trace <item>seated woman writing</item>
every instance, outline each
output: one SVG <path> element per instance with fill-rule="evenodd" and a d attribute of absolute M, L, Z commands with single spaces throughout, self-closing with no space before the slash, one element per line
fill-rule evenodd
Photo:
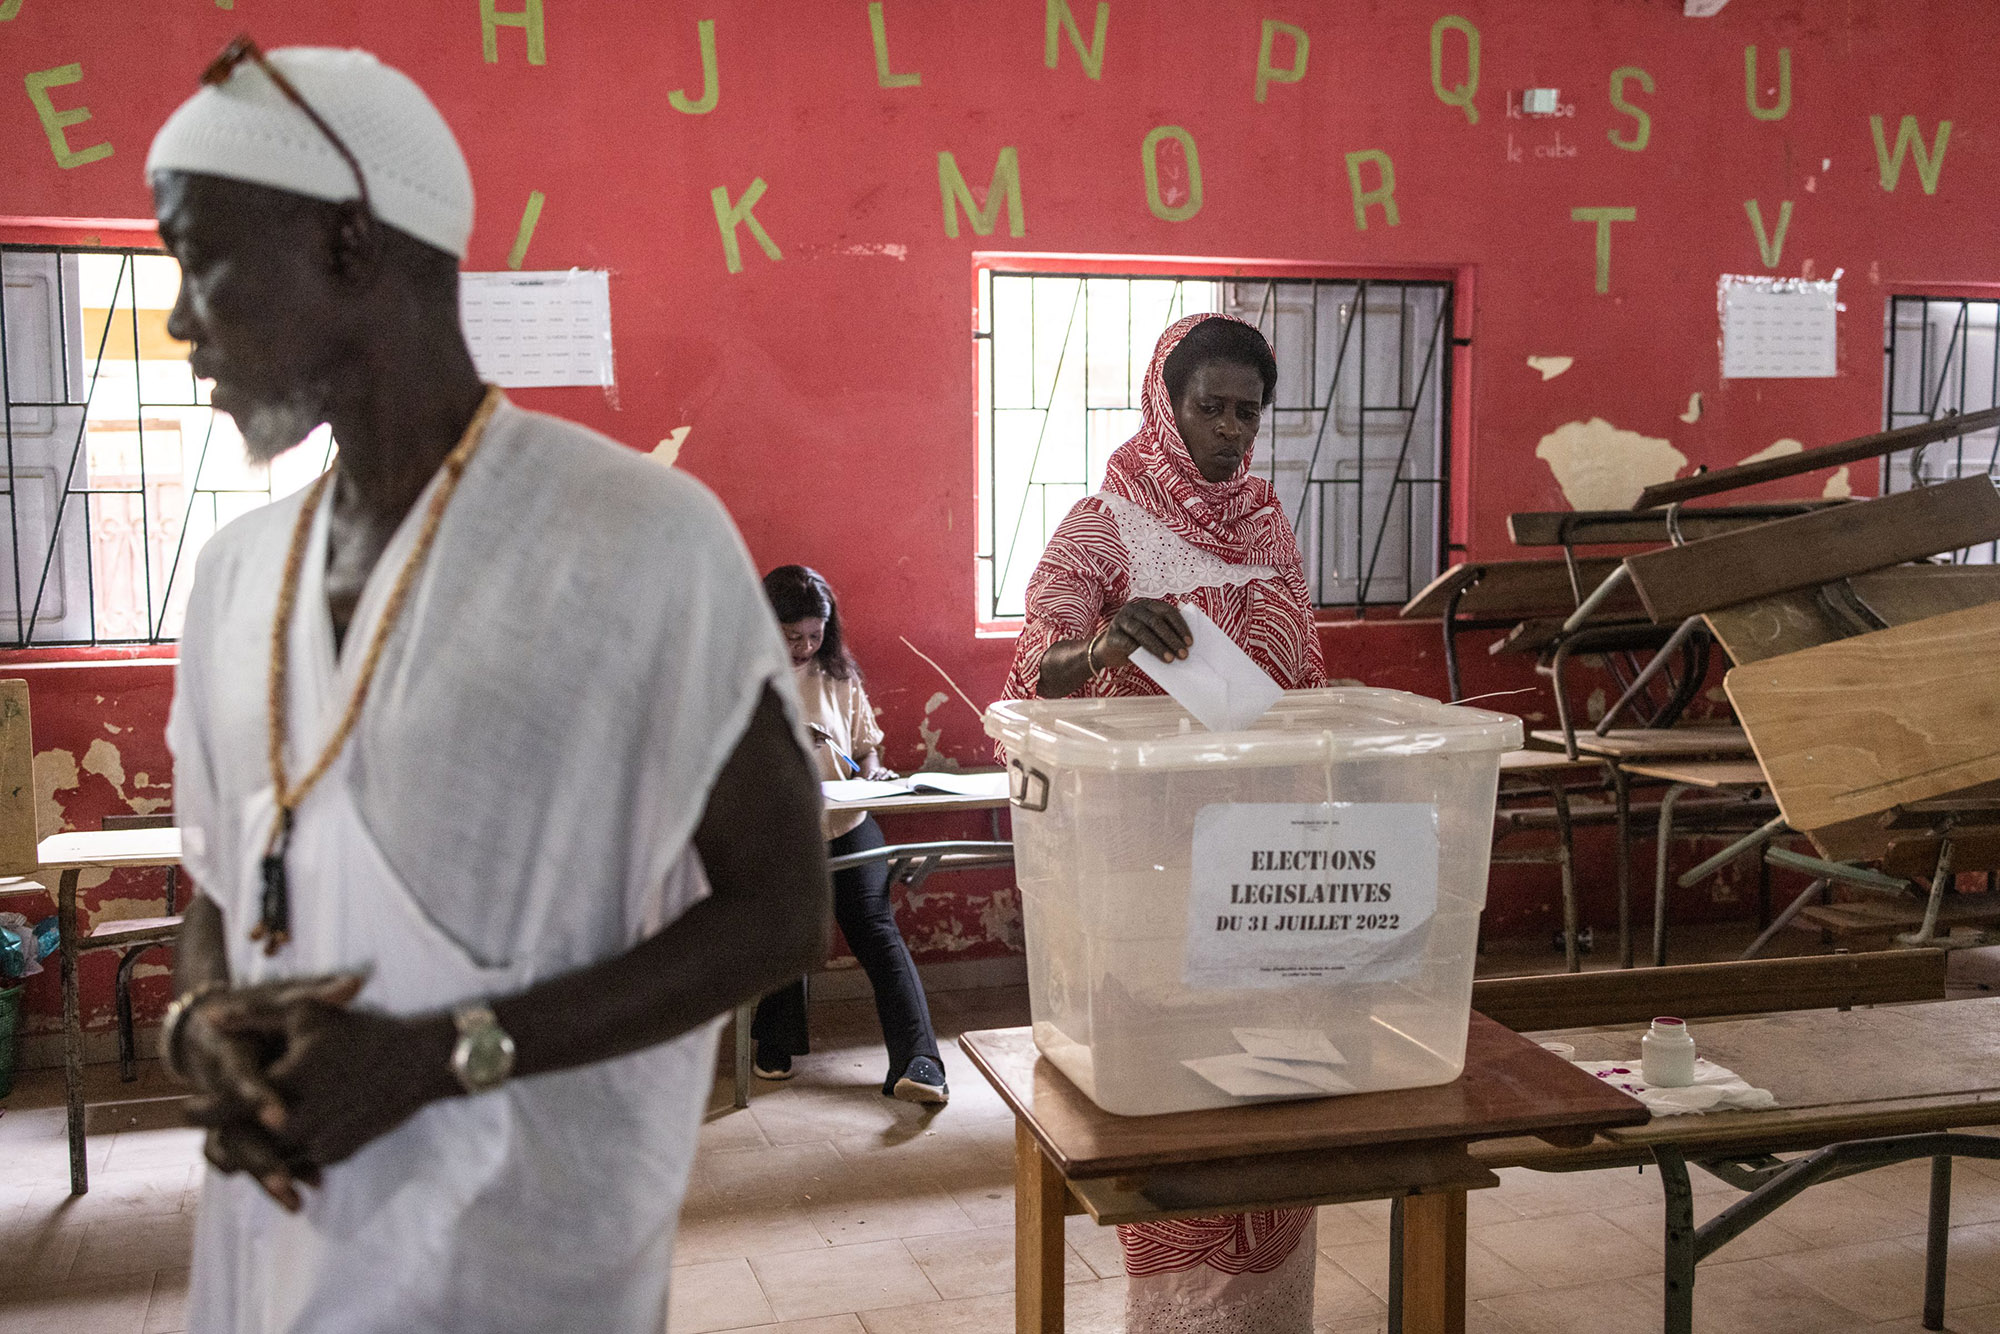
<path fill-rule="evenodd" d="M 1196 606 L 1286 689 L 1321 686 L 1325 673 L 1297 539 L 1269 482 L 1251 473 L 1253 443 L 1278 380 L 1275 357 L 1256 328 L 1227 316 L 1195 314 L 1172 325 L 1160 338 L 1145 380 L 1141 431 L 1111 454 L 1102 490 L 1078 502 L 1056 530 L 1027 587 L 1025 623 L 1004 695 L 1013 698 L 1112 697 L 1163 693 L 1131 660 L 1142 650 L 1165 660 L 1185 656 L 1192 639 L 1178 606 Z M 1307 1333 L 1312 1326 L 1314 1212 L 1301 1208 L 1119 1227 L 1128 1276 L 1127 1329 L 1133 1334 Z"/>
<path fill-rule="evenodd" d="M 774 569 L 763 579 L 767 598 L 780 623 L 793 662 L 804 723 L 814 744 L 810 753 L 822 779 L 895 779 L 878 757 L 883 736 L 862 685 L 860 672 L 846 646 L 837 600 L 827 580 L 807 566 L 789 565 Z M 895 920 L 886 864 L 877 862 L 833 873 L 834 919 L 870 981 L 890 1061 L 881 1092 L 904 1101 L 936 1105 L 948 1102 L 946 1078 L 920 978 Z M 772 1081 L 791 1078 L 793 1057 L 809 1051 L 805 990 L 801 980 L 765 997 L 757 1007 L 753 1028 L 756 1075 Z M 879 824 L 868 814 L 847 812 L 826 815 L 825 833 L 831 858 L 885 847 Z"/>

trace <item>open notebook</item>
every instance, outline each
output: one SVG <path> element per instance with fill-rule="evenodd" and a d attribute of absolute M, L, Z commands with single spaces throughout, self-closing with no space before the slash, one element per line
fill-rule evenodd
<path fill-rule="evenodd" d="M 821 784 L 826 801 L 834 803 L 866 801 L 904 795 L 947 795 L 971 798 L 1005 798 L 1008 793 L 1008 780 L 1004 770 L 988 773 L 964 774 L 937 772 L 918 773 L 899 780 L 878 782 L 861 779 L 829 780 Z"/>

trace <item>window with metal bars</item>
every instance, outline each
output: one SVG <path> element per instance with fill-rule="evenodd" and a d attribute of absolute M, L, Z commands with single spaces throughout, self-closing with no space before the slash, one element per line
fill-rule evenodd
<path fill-rule="evenodd" d="M 1074 502 L 1100 488 L 1107 456 L 1139 428 L 1142 382 L 1160 332 L 1183 315 L 1210 311 L 1235 315 L 1256 325 L 1272 344 L 1280 372 L 1275 397 L 1261 424 L 1253 467 L 1272 482 L 1299 536 L 1309 588 L 1319 607 L 1403 603 L 1442 569 L 1445 539 L 1452 290 L 1449 282 L 1396 279 L 1033 273 L 980 270 L 980 543 L 977 565 L 981 620 L 1000 623 L 1023 616 L 1026 584 L 1052 532 Z"/>
<path fill-rule="evenodd" d="M 323 430 L 268 469 L 250 465 L 229 416 L 215 412 L 187 360 L 189 349 L 165 330 L 181 277 L 172 257 L 144 249 L 0 246 L 0 391 L 4 391 L 4 527 L 0 527 L 0 647 L 161 643 L 177 637 L 199 548 L 227 520 L 302 486 L 326 466 L 332 448 Z"/>
<path fill-rule="evenodd" d="M 2000 405 L 2000 339 L 1995 336 L 2000 321 L 2000 300 L 1897 295 L 1888 302 L 1885 383 L 1885 418 L 1888 429 L 1934 420 L 1949 412 L 1967 413 Z M 2000 432 L 1991 428 L 1885 456 L 1882 465 L 1882 488 L 1885 494 L 1984 473 L 2000 478 Z M 1989 543 L 1952 553 L 1948 558 L 1956 563 L 1989 564 L 2000 560 L 2000 543 Z"/>

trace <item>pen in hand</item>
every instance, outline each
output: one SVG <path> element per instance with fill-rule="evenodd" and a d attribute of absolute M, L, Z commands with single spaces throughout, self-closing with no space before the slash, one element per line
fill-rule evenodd
<path fill-rule="evenodd" d="M 862 773 L 861 768 L 852 757 L 835 744 L 831 735 L 826 729 L 817 724 L 808 724 L 808 730 L 815 739 L 829 748 L 837 758 L 845 762 L 857 777 Z"/>

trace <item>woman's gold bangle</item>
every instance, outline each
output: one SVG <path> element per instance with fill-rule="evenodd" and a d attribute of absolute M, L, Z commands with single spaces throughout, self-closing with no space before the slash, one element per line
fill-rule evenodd
<path fill-rule="evenodd" d="M 1086 666 L 1090 676 L 1094 677 L 1103 670 L 1095 663 L 1095 651 L 1098 643 L 1104 632 L 1100 630 L 1092 635 L 1086 644 Z"/>

